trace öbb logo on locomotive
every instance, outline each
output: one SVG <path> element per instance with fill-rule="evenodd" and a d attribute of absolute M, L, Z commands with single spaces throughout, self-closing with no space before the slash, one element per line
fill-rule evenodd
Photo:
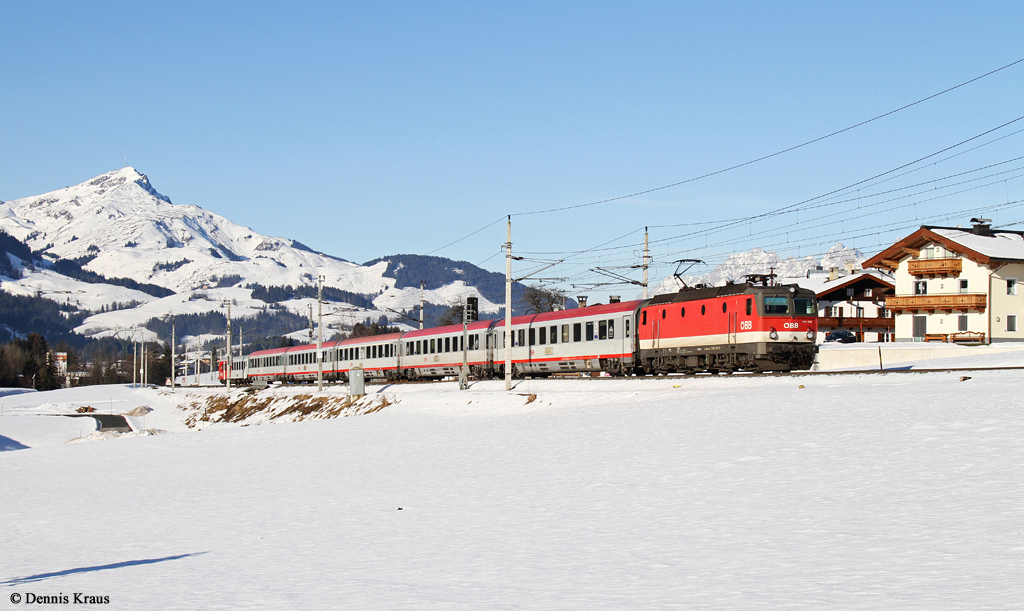
<path fill-rule="evenodd" d="M 471 322 L 464 333 L 462 324 L 323 343 L 321 350 L 322 369 L 325 380 L 345 382 L 351 369 L 362 368 L 366 377 L 395 381 L 405 379 L 437 379 L 458 374 L 465 355 L 471 375 L 479 379 L 504 376 L 505 350 L 510 350 L 514 376 L 542 377 L 557 373 L 605 371 L 613 375 L 650 375 L 678 373 L 809 370 L 816 354 L 817 306 L 814 292 L 794 285 L 770 286 L 741 283 L 717 287 L 682 288 L 679 292 L 646 299 L 513 317 L 507 343 L 504 319 Z M 315 381 L 319 365 L 314 344 L 258 351 L 233 358 L 230 369 L 232 383 Z M 806 330 L 806 334 L 796 334 L 783 339 L 775 330 Z M 226 381 L 228 368 L 226 361 L 220 363 L 220 381 Z"/>

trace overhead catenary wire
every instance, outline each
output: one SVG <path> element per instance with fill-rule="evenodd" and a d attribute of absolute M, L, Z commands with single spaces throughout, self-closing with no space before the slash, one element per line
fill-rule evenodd
<path fill-rule="evenodd" d="M 1011 67 L 1024 62 L 1024 57 L 1008 64 L 916 101 L 879 115 L 833 132 L 785 149 L 721 169 L 658 187 L 643 190 L 629 194 L 585 203 L 517 213 L 512 216 L 522 216 L 543 214 L 583 208 L 640 196 L 694 182 L 754 164 L 810 145 L 879 120 L 950 92 Z"/>

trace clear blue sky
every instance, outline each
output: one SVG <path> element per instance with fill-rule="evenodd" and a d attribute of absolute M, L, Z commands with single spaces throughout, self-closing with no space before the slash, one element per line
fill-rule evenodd
<path fill-rule="evenodd" d="M 147 174 L 155 187 L 178 204 L 196 204 L 263 233 L 296 239 L 317 250 L 359 262 L 394 253 L 436 254 L 502 271 L 503 222 L 442 250 L 438 249 L 510 214 L 578 205 L 652 189 L 720 170 L 817 138 L 913 102 L 1023 58 L 1024 3 L 906 2 L 835 3 L 689 2 L 405 2 L 387 3 L 303 2 L 7 2 L 0 9 L 0 110 L 0 199 L 22 198 L 80 182 L 127 163 Z M 553 213 L 513 217 L 514 251 L 531 253 L 578 252 L 612 241 L 619 249 L 579 256 L 542 274 L 584 283 L 588 267 L 637 263 L 643 228 L 650 225 L 658 276 L 671 273 L 673 258 L 700 257 L 713 266 L 729 252 L 763 246 L 786 255 L 818 254 L 840 240 L 872 254 L 926 215 L 953 214 L 963 224 L 984 207 L 1024 199 L 1021 170 L 940 192 L 993 184 L 929 202 L 925 194 L 884 204 L 873 193 L 971 170 L 1024 155 L 1024 132 L 934 165 L 967 145 L 908 169 L 920 171 L 853 193 L 854 202 L 755 221 L 705 236 L 716 221 L 762 214 L 818 196 L 903 165 L 1024 115 L 1023 62 L 940 97 L 804 148 L 712 177 L 618 201 Z M 1008 206 L 984 212 L 1002 224 L 1024 219 L 1024 206 Z M 974 142 L 972 147 L 1023 128 L 1022 120 Z M 1023 167 L 1013 162 L 965 178 Z M 841 223 L 818 228 L 822 213 Z M 531 267 L 517 262 L 517 276 Z"/>

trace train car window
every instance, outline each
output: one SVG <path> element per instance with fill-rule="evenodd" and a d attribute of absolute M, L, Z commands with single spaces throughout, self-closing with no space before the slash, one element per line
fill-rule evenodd
<path fill-rule="evenodd" d="M 751 315 L 752 313 L 752 299 L 747 297 L 746 302 L 746 315 Z"/>
<path fill-rule="evenodd" d="M 647 312 L 645 309 L 642 313 L 642 325 L 646 325 L 647 323 Z"/>
<path fill-rule="evenodd" d="M 594 338 L 594 323 L 591 321 L 586 323 L 586 332 L 585 337 L 586 341 L 592 341 Z"/>
<path fill-rule="evenodd" d="M 557 344 L 558 342 L 557 336 L 558 330 L 557 324 L 550 327 L 549 336 L 550 334 L 550 344 Z"/>
<path fill-rule="evenodd" d="M 625 331 L 625 337 L 628 338 L 630 337 L 630 321 L 627 317 L 624 321 Z"/>
<path fill-rule="evenodd" d="M 569 343 L 569 325 L 564 323 L 561 327 L 562 343 Z"/>
<path fill-rule="evenodd" d="M 537 343 L 536 340 L 536 331 L 534 328 L 530 328 L 528 333 L 529 337 L 529 345 L 534 345 Z"/>
<path fill-rule="evenodd" d="M 722 312 L 725 313 L 726 313 L 727 309 L 727 306 L 725 302 L 723 302 L 722 307 Z"/>
<path fill-rule="evenodd" d="M 573 341 L 578 342 L 582 341 L 582 327 L 581 323 L 573 323 Z"/>
<path fill-rule="evenodd" d="M 661 310 L 661 315 L 662 319 L 665 319 L 666 317 L 666 310 L 664 309 Z"/>
<path fill-rule="evenodd" d="M 446 337 L 444 341 L 444 352 L 451 352 L 451 339 L 450 337 Z"/>
<path fill-rule="evenodd" d="M 521 328 L 518 332 L 518 344 L 516 345 L 522 346 L 526 345 L 525 342 L 525 330 Z"/>
<path fill-rule="evenodd" d="M 547 344 L 547 329 L 544 327 L 540 327 L 538 331 L 539 338 L 538 339 L 538 344 L 543 345 Z"/>
<path fill-rule="evenodd" d="M 789 315 L 789 305 L 787 297 L 783 296 L 764 296 L 764 309 L 766 315 Z"/>
<path fill-rule="evenodd" d="M 682 307 L 681 310 L 681 317 L 685 317 L 686 311 L 685 307 Z"/>
<path fill-rule="evenodd" d="M 608 338 L 608 321 L 604 320 L 598 321 L 598 339 L 604 340 Z"/>
<path fill-rule="evenodd" d="M 437 348 L 436 341 L 435 339 L 431 339 L 429 345 L 429 354 L 436 354 L 437 352 Z"/>
<path fill-rule="evenodd" d="M 614 328 L 614 319 L 610 319 L 609 321 L 608 319 L 608 338 L 610 339 L 614 339 L 615 335 Z"/>
<path fill-rule="evenodd" d="M 704 315 L 706 314 L 706 305 L 702 305 L 701 308 L 701 314 Z"/>

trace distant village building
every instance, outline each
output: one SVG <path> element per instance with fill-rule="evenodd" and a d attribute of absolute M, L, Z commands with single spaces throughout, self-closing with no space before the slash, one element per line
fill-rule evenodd
<path fill-rule="evenodd" d="M 1024 294 L 1017 285 L 1024 276 L 1024 232 L 992 230 L 988 219 L 972 219 L 973 228 L 925 226 L 864 262 L 864 267 L 873 267 L 894 272 L 896 293 L 886 299 L 886 308 L 895 314 L 895 332 L 897 341 L 952 341 L 988 343 L 1003 341 L 1024 341 L 1021 316 L 1024 312 Z"/>
<path fill-rule="evenodd" d="M 818 331 L 818 342 L 823 341 L 828 333 L 835 331 L 848 331 L 854 333 L 860 342 L 878 342 L 893 341 L 894 322 L 885 306 L 886 297 L 893 294 L 895 290 L 894 280 L 890 275 L 879 270 L 855 270 L 851 264 L 846 267 L 808 271 L 805 278 L 785 279 L 783 283 L 794 282 L 800 286 L 815 291 L 819 308 Z"/>

